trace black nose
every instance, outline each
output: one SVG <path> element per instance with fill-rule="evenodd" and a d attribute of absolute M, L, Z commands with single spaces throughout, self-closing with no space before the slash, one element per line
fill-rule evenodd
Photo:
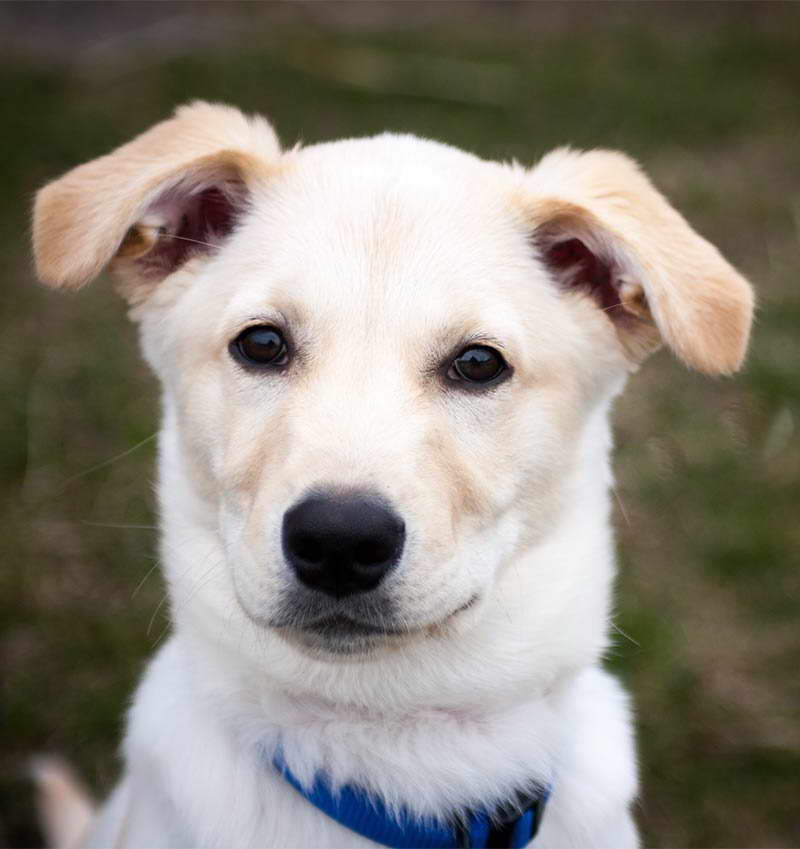
<path fill-rule="evenodd" d="M 404 544 L 405 530 L 403 521 L 377 497 L 365 494 L 333 495 L 316 494 L 307 498 L 286 512 L 283 522 L 283 546 L 285 556 L 300 580 L 308 586 L 338 598 L 374 589 L 400 558 Z"/>

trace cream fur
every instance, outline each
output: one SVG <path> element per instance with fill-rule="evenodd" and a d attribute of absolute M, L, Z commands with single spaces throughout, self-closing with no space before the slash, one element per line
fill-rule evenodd
<path fill-rule="evenodd" d="M 531 171 L 483 161 L 450 147 L 403 135 L 344 141 L 281 153 L 270 126 L 227 107 L 195 104 L 106 157 L 80 167 L 44 189 L 37 199 L 33 237 L 39 274 L 48 285 L 76 288 L 110 264 L 123 278 L 146 358 L 162 381 L 164 413 L 159 459 L 162 560 L 172 604 L 173 635 L 151 664 L 133 702 L 126 735 L 124 776 L 87 837 L 89 846 L 369 846 L 313 808 L 270 771 L 269 756 L 279 741 L 301 779 L 325 769 L 334 781 L 360 783 L 393 804 L 433 815 L 500 799 L 529 778 L 553 783 L 553 794 L 535 847 L 637 846 L 630 808 L 637 787 L 628 699 L 599 665 L 606 647 L 614 562 L 609 516 L 609 408 L 632 368 L 661 338 L 689 364 L 715 374 L 737 368 L 746 346 L 752 301 L 748 285 L 664 200 L 628 159 L 616 153 L 556 151 Z M 409 529 L 403 560 L 386 584 L 408 632 L 346 657 L 306 646 L 285 629 L 270 627 L 293 580 L 279 548 L 282 515 L 306 490 L 321 484 L 375 488 L 396 507 Z M 144 278 L 142 264 L 182 207 L 208 186 L 221 187 L 238 214 L 235 230 L 160 279 Z M 624 308 L 633 320 L 615 324 L 586 294 L 563 291 L 537 254 L 542 244 L 577 236 L 613 264 Z M 443 384 L 434 369 L 467 337 L 500 346 L 515 374 L 490 393 L 465 393 Z M 253 322 L 289 326 L 297 358 L 282 376 L 246 372 L 228 356 L 228 341 Z"/>

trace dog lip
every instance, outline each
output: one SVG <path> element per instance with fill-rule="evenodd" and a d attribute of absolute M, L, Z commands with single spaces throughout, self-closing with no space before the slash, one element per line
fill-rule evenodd
<path fill-rule="evenodd" d="M 479 595 L 476 593 L 469 598 L 466 602 L 451 612 L 443 621 L 447 621 L 450 619 L 467 610 L 476 604 L 479 599 Z"/>
<path fill-rule="evenodd" d="M 346 636 L 401 636 L 408 635 L 422 631 L 439 628 L 473 606 L 479 600 L 479 595 L 475 594 L 464 603 L 450 612 L 442 619 L 435 622 L 423 625 L 407 627 L 399 627 L 395 625 L 379 624 L 349 617 L 342 614 L 334 614 L 297 625 L 298 630 L 323 636 L 327 635 Z"/>
<path fill-rule="evenodd" d="M 375 624 L 355 619 L 342 615 L 333 615 L 301 625 L 301 630 L 312 632 L 322 635 L 329 634 L 377 635 L 400 635 L 408 633 L 408 629 Z"/>

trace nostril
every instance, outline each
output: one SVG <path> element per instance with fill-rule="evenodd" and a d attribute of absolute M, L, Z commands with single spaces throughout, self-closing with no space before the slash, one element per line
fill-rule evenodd
<path fill-rule="evenodd" d="M 382 541 L 372 540 L 366 540 L 356 544 L 353 550 L 353 558 L 356 563 L 363 566 L 370 566 L 381 565 L 392 558 L 394 551 L 394 546 L 388 545 Z"/>
<path fill-rule="evenodd" d="M 318 564 L 323 562 L 327 555 L 323 542 L 318 538 L 307 536 L 296 535 L 288 540 L 288 546 L 290 551 L 298 557 L 310 563 Z"/>

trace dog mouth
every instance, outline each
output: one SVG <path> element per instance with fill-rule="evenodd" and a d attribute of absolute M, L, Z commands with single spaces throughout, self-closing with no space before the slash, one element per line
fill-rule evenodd
<path fill-rule="evenodd" d="M 300 629 L 321 636 L 396 636 L 409 633 L 410 629 L 379 624 L 353 619 L 344 615 L 332 615 L 304 625 Z"/>
<path fill-rule="evenodd" d="M 401 623 L 391 612 L 384 610 L 372 611 L 372 616 L 359 616 L 339 611 L 313 618 L 299 621 L 274 620 L 267 624 L 286 639 L 305 648 L 334 654 L 347 655 L 363 653 L 417 636 L 431 636 L 442 629 L 460 614 L 475 605 L 479 595 L 473 595 L 470 599 L 434 622 L 420 625 Z"/>

